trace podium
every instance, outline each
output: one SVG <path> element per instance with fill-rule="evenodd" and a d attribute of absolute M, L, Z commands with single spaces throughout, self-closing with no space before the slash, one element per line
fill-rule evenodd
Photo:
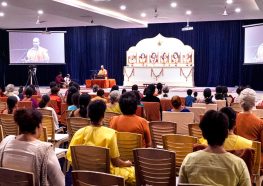
<path fill-rule="evenodd" d="M 87 79 L 86 82 L 86 88 L 91 88 L 94 87 L 92 86 L 96 84 L 101 88 L 110 88 L 114 85 L 116 85 L 116 80 L 114 79 Z"/>

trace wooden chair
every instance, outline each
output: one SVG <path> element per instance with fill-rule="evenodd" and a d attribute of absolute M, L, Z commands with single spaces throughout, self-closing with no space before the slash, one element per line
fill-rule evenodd
<path fill-rule="evenodd" d="M 242 112 L 242 109 L 239 103 L 231 103 L 231 107 L 234 111 L 238 112 Z"/>
<path fill-rule="evenodd" d="M 69 137 L 69 141 L 71 141 L 72 137 L 74 136 L 75 132 L 82 128 L 87 126 L 90 125 L 90 120 L 86 118 L 76 117 L 71 117 L 67 119 L 67 128 Z"/>
<path fill-rule="evenodd" d="M 136 113 L 136 115 L 141 117 L 145 117 L 144 108 L 143 106 L 139 106 L 138 104 L 137 109 L 135 115 Z"/>
<path fill-rule="evenodd" d="M 30 101 L 18 101 L 17 108 L 20 109 L 32 109 L 32 102 Z"/>
<path fill-rule="evenodd" d="M 6 96 L 4 97 L 0 97 L 0 102 L 5 102 L 6 104 L 8 97 Z"/>
<path fill-rule="evenodd" d="M 252 109 L 252 113 L 256 115 L 258 117 L 262 119 L 263 117 L 263 109 Z"/>
<path fill-rule="evenodd" d="M 263 105 L 259 105 L 255 107 L 257 108 L 255 109 L 263 109 Z"/>
<path fill-rule="evenodd" d="M 6 168 L 1 167 L 0 170 L 0 185 L 3 186 L 18 186 L 16 185 L 23 186 L 33 186 L 35 185 L 34 174 L 30 172 L 21 171 L 12 169 Z"/>
<path fill-rule="evenodd" d="M 254 181 L 252 182 L 254 182 L 256 186 L 260 186 L 261 184 L 261 179 L 263 178 L 260 178 L 260 173 L 261 157 L 261 142 L 255 141 L 253 141 L 252 144 L 252 149 L 256 150 L 255 151 L 254 165 L 253 166 L 252 175 L 254 179 Z"/>
<path fill-rule="evenodd" d="M 1 142 L 4 138 L 4 135 L 2 125 L 0 125 L 0 144 Z"/>
<path fill-rule="evenodd" d="M 171 99 L 160 99 L 160 103 L 162 108 L 162 111 L 167 111 L 172 109 L 173 107 L 171 101 Z"/>
<path fill-rule="evenodd" d="M 194 103 L 193 102 L 192 107 L 205 107 L 206 109 L 206 111 L 212 110 L 216 110 L 217 111 L 218 110 L 217 105 L 218 104 L 213 104 L 199 103 Z"/>
<path fill-rule="evenodd" d="M 200 123 L 200 115 L 204 115 L 206 111 L 206 108 L 204 107 L 187 107 L 190 111 L 194 113 L 194 123 Z"/>
<path fill-rule="evenodd" d="M 185 97 L 180 97 L 182 105 L 183 106 L 185 106 Z"/>
<path fill-rule="evenodd" d="M 48 140 L 49 141 L 53 143 L 55 147 L 59 147 L 60 145 L 61 144 L 68 141 L 69 137 L 68 134 L 56 134 L 55 132 L 55 128 L 53 118 L 52 116 L 43 115 L 42 124 L 43 126 L 47 128 Z"/>
<path fill-rule="evenodd" d="M 14 116 L 11 114 L 0 114 L 0 121 L 2 126 L 3 132 L 3 136 L 5 137 L 9 135 L 18 135 L 19 133 L 19 128 L 17 124 L 16 124 L 14 120 Z"/>
<path fill-rule="evenodd" d="M 176 181 L 175 160 L 175 153 L 173 152 L 159 149 L 141 148 L 142 149 L 137 149 L 133 150 L 135 165 L 136 184 L 137 186 L 146 185 L 167 185 L 174 186 L 176 185 Z"/>
<path fill-rule="evenodd" d="M 94 146 L 80 145 L 78 146 L 71 146 L 70 149 L 71 149 L 72 163 L 73 170 L 84 170 L 95 171 L 99 172 L 110 173 L 110 162 L 109 149 L 107 148 Z"/>
<path fill-rule="evenodd" d="M 43 114 L 42 115 L 52 116 L 52 111 L 50 110 L 40 108 L 36 109 Z"/>
<path fill-rule="evenodd" d="M 74 170 L 76 171 L 72 171 L 73 185 L 76 186 L 123 186 L 125 185 L 124 178 L 110 174 L 98 172 L 90 171 L 78 171 Z"/>
<path fill-rule="evenodd" d="M 226 107 L 227 103 L 227 101 L 225 100 L 217 100 L 215 101 L 217 105 L 217 109 L 219 110 L 224 107 Z"/>
<path fill-rule="evenodd" d="M 178 183 L 177 186 L 213 186 L 211 185 L 197 184 L 189 183 Z"/>
<path fill-rule="evenodd" d="M 195 123 L 193 124 L 188 124 L 189 134 L 191 136 L 195 137 L 199 139 L 203 137 L 202 134 L 202 132 L 199 126 L 200 125 Z"/>
<path fill-rule="evenodd" d="M 163 146 L 162 135 L 169 134 L 176 134 L 177 130 L 177 124 L 173 122 L 159 121 L 149 122 L 150 133 L 151 131 L 152 146 L 155 148 L 163 148 Z"/>
<path fill-rule="evenodd" d="M 4 102 L 0 101 L 0 113 L 2 113 L 6 108 L 6 102 Z"/>
<path fill-rule="evenodd" d="M 57 108 L 57 101 L 55 100 L 51 100 L 48 102 L 48 106 L 53 108 L 55 111 Z"/>
<path fill-rule="evenodd" d="M 43 127 L 43 130 L 39 139 L 41 141 L 48 142 L 47 128 L 45 127 Z"/>
<path fill-rule="evenodd" d="M 177 123 L 177 133 L 182 134 L 188 135 L 188 124 L 190 123 L 194 123 L 194 113 L 190 112 L 171 112 L 163 111 L 163 121 L 168 121 Z"/>
<path fill-rule="evenodd" d="M 160 105 L 160 103 L 158 102 L 142 102 L 142 103 L 144 106 L 145 115 L 145 119 L 149 121 L 161 121 Z"/>
<path fill-rule="evenodd" d="M 134 162 L 132 150 L 136 148 L 141 148 L 142 146 L 142 136 L 141 134 L 125 132 L 117 132 L 117 142 L 120 155 L 120 158 L 123 160 L 129 160 L 132 162 Z"/>
<path fill-rule="evenodd" d="M 61 103 L 61 115 L 59 119 L 60 123 L 66 126 L 67 126 L 67 122 L 66 124 L 68 116 L 67 114 L 67 110 L 68 106 L 67 103 Z"/>
<path fill-rule="evenodd" d="M 107 127 L 109 127 L 109 124 L 113 116 L 119 116 L 120 114 L 112 112 L 105 112 L 105 115 L 103 121 L 103 125 Z"/>
<path fill-rule="evenodd" d="M 163 135 L 163 139 L 164 149 L 176 152 L 176 167 L 178 172 L 179 170 L 179 169 L 183 161 L 187 154 L 193 152 L 193 147 L 197 142 L 197 138 L 190 136 L 174 134 L 166 134 L 168 135 Z"/>

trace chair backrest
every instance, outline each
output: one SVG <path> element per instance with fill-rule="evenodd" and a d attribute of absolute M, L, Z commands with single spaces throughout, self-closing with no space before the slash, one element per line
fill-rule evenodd
<path fill-rule="evenodd" d="M 32 102 L 30 101 L 18 101 L 17 107 L 19 108 L 17 109 L 32 109 Z"/>
<path fill-rule="evenodd" d="M 117 132 L 117 142 L 120 155 L 120 158 L 123 160 L 129 160 L 133 162 L 134 162 L 133 158 L 133 154 L 132 150 L 136 148 L 141 148 L 142 146 L 142 136 L 141 134 L 125 132 Z"/>
<path fill-rule="evenodd" d="M 200 115 L 204 115 L 206 111 L 206 108 L 204 107 L 187 107 L 190 111 L 194 113 L 194 122 L 196 123 L 200 123 Z"/>
<path fill-rule="evenodd" d="M 4 138 L 4 135 L 2 125 L 0 125 L 0 144 L 1 142 Z"/>
<path fill-rule="evenodd" d="M 241 109 L 240 103 L 231 103 L 231 107 L 234 111 L 238 112 L 242 112 L 242 107 Z"/>
<path fill-rule="evenodd" d="M 206 109 L 206 111 L 212 110 L 216 110 L 217 111 L 218 110 L 217 105 L 218 104 L 213 104 L 199 103 L 194 103 L 193 102 L 192 107 L 205 107 Z"/>
<path fill-rule="evenodd" d="M 0 102 L 5 102 L 6 104 L 8 97 L 0 97 Z"/>
<path fill-rule="evenodd" d="M 204 103 L 192 103 L 192 107 L 205 107 L 206 109 L 206 104 Z"/>
<path fill-rule="evenodd" d="M 123 186 L 125 185 L 124 178 L 110 174 L 98 172 L 90 171 L 78 171 L 74 170 L 76 171 L 72 171 L 73 185 L 76 186 Z"/>
<path fill-rule="evenodd" d="M 90 120 L 86 118 L 76 117 L 71 117 L 67 119 L 67 127 L 69 136 L 69 140 L 71 140 L 75 133 L 80 129 L 89 125 L 90 125 Z"/>
<path fill-rule="evenodd" d="M 79 146 L 71 146 L 72 164 L 73 170 L 85 170 L 101 172 L 110 173 L 110 161 L 109 150 L 108 148 L 93 146 L 81 145 Z"/>
<path fill-rule="evenodd" d="M 21 171 L 7 168 L 0 167 L 0 185 L 5 186 L 18 186 L 16 185 L 23 186 L 33 186 L 35 185 L 34 174 L 30 172 Z"/>
<path fill-rule="evenodd" d="M 141 117 L 145 117 L 144 111 L 144 107 L 139 105 L 137 106 L 136 115 Z"/>
<path fill-rule="evenodd" d="M 48 128 L 44 127 L 43 128 L 41 135 L 39 139 L 41 141 L 48 142 L 48 138 L 47 129 Z"/>
<path fill-rule="evenodd" d="M 261 158 L 261 142 L 255 141 L 253 141 L 252 144 L 252 149 L 256 150 L 255 151 L 254 165 L 253 166 L 252 174 L 258 176 L 258 177 L 260 176 L 260 172 Z"/>
<path fill-rule="evenodd" d="M 181 134 L 185 134 L 188 135 L 188 124 L 190 123 L 194 123 L 194 113 L 190 112 L 171 112 L 163 111 L 162 116 L 163 114 L 163 121 L 168 121 L 177 123 L 177 133 Z"/>
<path fill-rule="evenodd" d="M 191 136 L 199 138 L 198 139 L 203 137 L 202 134 L 202 132 L 199 126 L 199 124 L 195 123 L 191 124 L 188 124 L 189 134 Z"/>
<path fill-rule="evenodd" d="M 6 102 L 4 102 L 0 101 L 0 113 L 2 113 L 6 108 Z"/>
<path fill-rule="evenodd" d="M 263 109 L 263 105 L 259 105 L 255 107 L 257 108 L 255 109 Z"/>
<path fill-rule="evenodd" d="M 162 135 L 167 134 L 176 134 L 177 130 L 177 124 L 173 122 L 161 121 L 154 121 L 149 123 L 150 133 L 151 131 L 152 146 L 155 148 L 163 148 L 163 146 Z"/>
<path fill-rule="evenodd" d="M 48 137 L 49 139 L 50 137 L 51 141 L 55 141 L 55 128 L 53 118 L 52 116 L 43 115 L 42 124 L 45 128 L 46 126 Z"/>
<path fill-rule="evenodd" d="M 160 121 L 161 119 L 160 107 L 160 103 L 158 102 L 142 102 L 142 103 L 144 106 L 145 115 L 145 119 L 149 121 Z"/>
<path fill-rule="evenodd" d="M 41 108 L 36 109 L 43 114 L 41 115 L 45 115 L 52 116 L 52 111 L 50 110 L 45 109 Z"/>
<path fill-rule="evenodd" d="M 187 154 L 193 152 L 193 147 L 197 142 L 197 138 L 190 136 L 174 134 L 168 134 L 162 136 L 163 139 L 164 149 L 176 152 L 176 166 L 179 167 L 180 167 L 183 161 Z"/>
<path fill-rule="evenodd" d="M 18 135 L 19 133 L 19 128 L 17 124 L 15 123 L 13 114 L 0 114 L 0 121 L 2 126 L 3 132 L 3 136 L 5 137 L 9 135 Z"/>
<path fill-rule="evenodd" d="M 217 109 L 219 110 L 224 107 L 226 107 L 227 103 L 226 100 L 217 100 L 215 101 L 217 105 Z"/>
<path fill-rule="evenodd" d="M 51 100 L 48 102 L 48 106 L 53 108 L 55 111 L 57 109 L 58 105 L 56 100 Z"/>
<path fill-rule="evenodd" d="M 68 107 L 67 103 L 61 103 L 61 116 L 60 120 L 61 124 L 66 125 L 67 127 L 67 123 L 66 122 L 68 117 L 67 113 L 67 109 Z"/>
<path fill-rule="evenodd" d="M 103 125 L 107 127 L 109 127 L 109 124 L 113 116 L 119 116 L 120 114 L 113 112 L 105 112 L 104 118 L 103 121 Z"/>
<path fill-rule="evenodd" d="M 173 107 L 172 102 L 171 104 L 171 99 L 160 99 L 161 107 L 162 107 L 162 111 L 167 111 L 172 109 Z"/>
<path fill-rule="evenodd" d="M 180 97 L 182 105 L 183 106 L 185 106 L 185 97 Z"/>
<path fill-rule="evenodd" d="M 176 181 L 175 160 L 175 154 L 174 152 L 158 149 L 144 148 L 140 148 L 142 149 L 137 149 L 133 150 L 134 155 L 135 165 L 136 184 L 137 186 L 146 185 L 169 185 L 174 186 L 176 185 Z"/>
<path fill-rule="evenodd" d="M 254 114 L 258 117 L 261 118 L 263 118 L 263 109 L 253 109 L 252 112 Z"/>
<path fill-rule="evenodd" d="M 213 186 L 211 185 L 197 184 L 189 183 L 178 183 L 177 186 Z"/>

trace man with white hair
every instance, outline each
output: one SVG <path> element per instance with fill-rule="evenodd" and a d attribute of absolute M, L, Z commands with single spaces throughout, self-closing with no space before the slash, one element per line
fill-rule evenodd
<path fill-rule="evenodd" d="M 102 65 L 101 64 L 101 69 L 99 70 L 98 75 L 101 76 L 107 77 L 107 70 L 103 68 L 105 67 Z"/>
<path fill-rule="evenodd" d="M 255 106 L 256 98 L 256 93 L 253 89 L 247 88 L 240 93 L 240 94 L 239 98 L 241 107 L 242 107 L 243 111 L 238 114 L 236 120 L 236 134 L 243 137 L 253 141 L 257 141 L 261 142 L 261 150 L 263 150 L 263 121 L 255 115 L 252 112 L 253 107 Z M 261 169 L 263 166 L 263 161 L 261 161 Z M 263 157 L 263 153 L 261 153 L 261 160 Z"/>
<path fill-rule="evenodd" d="M 49 59 L 48 50 L 40 46 L 40 42 L 39 38 L 35 37 L 34 39 L 33 37 L 33 46 L 32 48 L 28 50 L 26 57 L 26 62 L 35 63 L 48 63 L 50 58 Z"/>

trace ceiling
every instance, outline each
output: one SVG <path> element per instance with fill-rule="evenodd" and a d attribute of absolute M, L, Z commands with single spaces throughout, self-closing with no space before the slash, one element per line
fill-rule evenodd
<path fill-rule="evenodd" d="M 0 28 L 8 29 L 21 28 L 55 27 L 82 26 L 92 26 L 101 25 L 113 28 L 130 28 L 147 27 L 147 24 L 154 23 L 186 22 L 187 18 L 191 21 L 205 21 L 228 20 L 253 19 L 263 19 L 263 4 L 262 0 L 233 0 L 233 3 L 229 5 L 225 3 L 225 0 L 0 0 L 0 2 L 6 1 L 8 5 L 5 7 L 0 6 L 0 12 L 4 12 L 4 16 L 0 18 Z M 40 9 L 44 11 L 44 15 L 40 15 L 40 21 L 44 20 L 47 22 L 40 24 L 36 24 L 38 13 L 36 12 Z M 172 1 L 177 3 L 177 7 L 173 8 L 169 5 Z M 226 5 L 228 16 L 222 16 L 225 6 Z M 126 5 L 126 10 L 120 10 L 120 5 Z M 236 14 L 235 10 L 237 7 L 241 8 L 241 12 Z M 186 15 L 186 10 L 192 10 L 192 15 Z M 146 17 L 141 17 L 141 13 L 146 13 Z M 95 21 L 91 24 L 91 20 Z"/>

